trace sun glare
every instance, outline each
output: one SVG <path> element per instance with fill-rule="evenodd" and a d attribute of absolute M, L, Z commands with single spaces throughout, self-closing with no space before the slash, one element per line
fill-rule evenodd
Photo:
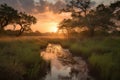
<path fill-rule="evenodd" d="M 58 28 L 55 26 L 54 25 L 51 29 L 51 32 L 57 32 Z"/>
<path fill-rule="evenodd" d="M 55 23 L 51 23 L 50 27 L 50 31 L 53 32 L 57 32 L 58 29 L 57 26 L 59 24 Z"/>

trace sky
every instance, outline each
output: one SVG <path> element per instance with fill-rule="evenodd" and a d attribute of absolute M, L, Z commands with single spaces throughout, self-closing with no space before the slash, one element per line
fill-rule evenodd
<path fill-rule="evenodd" d="M 65 13 L 59 14 L 60 9 L 64 8 L 65 6 L 65 1 L 70 1 L 68 0 L 0 0 L 0 4 L 5 3 L 6 3 L 10 6 L 20 11 L 25 12 L 34 16 L 37 18 L 37 23 L 31 27 L 33 31 L 39 31 L 44 33 L 45 32 L 56 32 L 58 24 L 65 18 L 69 18 L 70 16 L 70 14 Z M 94 1 L 96 5 L 103 3 L 108 5 L 110 3 L 116 0 L 92 0 L 90 1 Z M 10 27 L 9 25 L 8 28 Z"/>

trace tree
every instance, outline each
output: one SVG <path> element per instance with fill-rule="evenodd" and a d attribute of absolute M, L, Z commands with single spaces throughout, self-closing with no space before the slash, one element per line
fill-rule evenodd
<path fill-rule="evenodd" d="M 74 23 L 72 19 L 64 19 L 59 25 L 58 27 L 60 31 L 61 29 L 63 32 L 64 34 L 64 32 L 67 33 L 67 37 L 69 38 L 70 37 L 70 33 L 71 33 L 73 29 Z"/>
<path fill-rule="evenodd" d="M 114 28 L 115 27 L 115 23 L 111 20 L 113 16 L 113 11 L 108 7 L 110 6 L 107 7 L 103 4 L 99 5 L 96 9 L 96 15 L 98 19 L 98 22 L 96 26 L 99 26 L 103 29 L 101 30 L 107 31 Z"/>
<path fill-rule="evenodd" d="M 71 15 L 73 20 L 78 20 L 76 22 L 78 23 L 76 24 L 80 24 L 76 26 L 76 27 L 80 26 L 78 27 L 87 27 L 89 30 L 91 35 L 93 35 L 94 31 L 93 33 L 94 29 L 94 28 L 90 23 L 90 18 L 92 18 L 92 15 L 89 14 L 90 8 L 91 3 L 90 0 L 73 0 L 71 1 L 67 4 L 65 9 L 61 10 L 64 12 L 70 12 L 73 14 Z"/>
<path fill-rule="evenodd" d="M 113 16 L 113 10 L 108 6 L 106 6 L 103 4 L 98 5 L 96 8 L 92 9 L 90 8 L 91 2 L 90 0 L 73 0 L 71 1 L 67 4 L 65 9 L 61 10 L 65 12 L 70 12 L 72 13 L 71 17 L 72 15 L 72 20 L 78 20 L 76 21 L 77 23 L 76 27 L 78 27 L 79 25 L 79 28 L 83 27 L 87 27 L 87 29 L 90 33 L 89 32 L 90 36 L 94 36 L 94 32 L 97 30 L 103 30 L 105 32 L 109 31 L 111 29 L 115 28 L 115 26 L 113 22 L 111 20 Z M 69 26 L 71 27 L 75 27 L 76 26 Z M 118 3 L 115 4 L 119 5 Z"/>
<path fill-rule="evenodd" d="M 120 8 L 120 1 L 116 1 L 116 2 L 110 4 L 110 7 L 112 11 L 116 10 L 116 8 Z"/>
<path fill-rule="evenodd" d="M 120 20 L 120 1 L 116 1 L 116 2 L 111 4 L 110 7 L 110 8 L 112 11 L 114 15 L 114 17 L 113 18 L 117 20 Z"/>
<path fill-rule="evenodd" d="M 37 21 L 35 17 L 30 15 L 28 15 L 25 13 L 20 12 L 19 14 L 19 18 L 16 20 L 16 24 L 20 25 L 21 28 L 20 28 L 18 36 L 20 35 L 25 31 L 31 31 L 30 25 L 31 27 L 31 25 L 36 23 Z"/>
<path fill-rule="evenodd" d="M 62 9 L 62 12 L 71 12 L 73 14 L 71 15 L 80 14 L 78 15 L 79 17 L 82 13 L 85 17 L 87 14 L 87 12 L 90 7 L 90 0 L 71 0 L 66 6 L 66 8 Z"/>
<path fill-rule="evenodd" d="M 13 9 L 14 8 L 10 7 L 6 4 L 2 4 L 1 6 L 0 4 L 0 31 L 3 31 L 5 27 L 9 24 L 13 23 L 16 18 L 18 15 L 18 11 Z"/>
<path fill-rule="evenodd" d="M 14 24 L 16 24 L 20 25 L 21 29 L 20 27 L 19 34 L 17 35 L 21 35 L 24 31 L 31 31 L 30 25 L 31 26 L 33 24 L 35 24 L 37 20 L 36 19 L 34 16 L 29 15 L 25 13 L 19 12 L 13 8 L 9 6 L 6 4 L 1 4 L 0 7 L 0 32 L 3 31 L 4 31 L 4 29 L 7 25 L 12 24 L 14 27 L 14 31 L 17 26 Z"/>
<path fill-rule="evenodd" d="M 113 15 L 111 9 L 103 4 L 101 4 L 97 6 L 95 10 L 90 10 L 88 14 L 86 15 L 87 19 L 88 20 L 84 19 L 87 21 L 83 21 L 86 23 L 84 25 L 88 26 L 89 32 L 90 30 L 90 35 L 93 36 L 94 36 L 95 29 L 96 30 L 102 30 L 103 32 L 107 32 L 115 27 L 115 25 L 113 21 L 111 20 Z"/>

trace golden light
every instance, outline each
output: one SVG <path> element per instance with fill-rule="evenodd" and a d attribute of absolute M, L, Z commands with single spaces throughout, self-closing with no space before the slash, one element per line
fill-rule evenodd
<path fill-rule="evenodd" d="M 51 33 L 52 32 L 57 32 L 58 28 L 57 29 L 58 23 L 54 22 L 51 22 L 49 26 L 50 28 L 49 27 Z"/>
<path fill-rule="evenodd" d="M 52 26 L 54 27 L 51 27 L 51 32 L 57 32 L 58 28 L 56 26 Z"/>
<path fill-rule="evenodd" d="M 37 22 L 34 26 L 33 24 L 32 30 L 35 31 L 37 30 L 41 32 L 41 33 L 48 32 L 57 32 L 58 28 L 57 27 L 61 21 L 65 18 L 66 19 L 70 18 L 70 15 L 72 14 L 68 13 L 63 13 L 59 14 L 55 13 L 50 10 L 49 11 L 49 7 L 46 7 L 45 11 L 46 9 L 46 11 L 42 13 L 32 14 L 37 18 Z"/>

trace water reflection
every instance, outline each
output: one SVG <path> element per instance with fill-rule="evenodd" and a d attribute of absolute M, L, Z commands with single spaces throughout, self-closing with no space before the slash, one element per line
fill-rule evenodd
<path fill-rule="evenodd" d="M 45 77 L 45 79 L 43 80 L 88 80 L 89 76 L 88 73 L 87 64 L 79 57 L 72 57 L 72 55 L 69 51 L 68 49 L 64 49 L 58 44 L 49 44 L 46 49 L 46 50 L 41 52 L 41 56 L 47 61 L 50 61 L 51 62 L 50 66 L 51 68 L 50 70 Z"/>

